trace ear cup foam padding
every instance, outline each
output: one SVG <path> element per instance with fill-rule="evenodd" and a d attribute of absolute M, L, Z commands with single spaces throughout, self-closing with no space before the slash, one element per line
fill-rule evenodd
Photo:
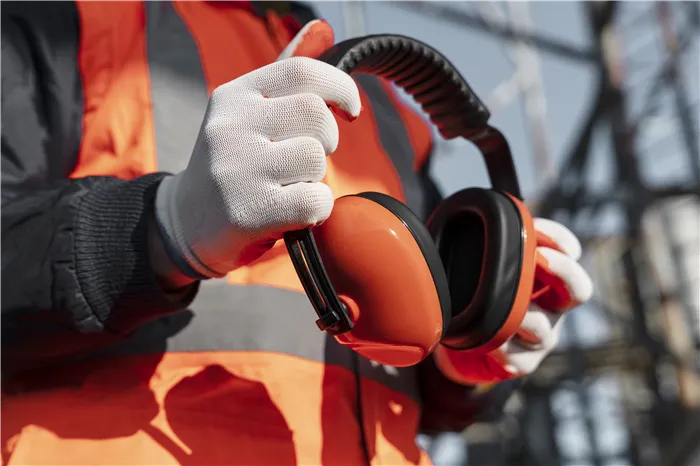
<path fill-rule="evenodd" d="M 454 349 L 466 349 L 475 348 L 492 340 L 499 332 L 509 318 L 519 289 L 524 250 L 523 224 L 518 209 L 510 198 L 495 191 L 478 188 L 471 188 L 457 192 L 441 203 L 428 221 L 427 227 L 439 252 L 450 285 L 451 313 L 452 317 L 442 343 Z"/>
<path fill-rule="evenodd" d="M 466 130 L 482 130 L 490 116 L 489 112 L 454 66 L 441 54 L 426 44 L 401 35 L 372 35 L 344 41 L 330 48 L 318 59 L 337 67 L 349 74 L 354 72 L 365 73 L 381 77 L 401 87 L 419 103 L 439 130 L 442 136 L 447 139 L 463 136 Z"/>
<path fill-rule="evenodd" d="M 373 201 L 387 209 L 403 222 L 414 238 L 424 256 L 434 281 L 442 312 L 443 320 L 443 337 L 446 333 L 451 317 L 450 291 L 446 274 L 439 254 L 430 234 L 421 220 L 404 204 L 388 195 L 376 192 L 365 192 L 357 194 L 357 196 Z"/>

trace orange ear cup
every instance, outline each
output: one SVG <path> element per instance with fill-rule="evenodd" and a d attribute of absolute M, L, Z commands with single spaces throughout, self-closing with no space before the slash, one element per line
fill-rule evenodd
<path fill-rule="evenodd" d="M 352 331 L 336 336 L 337 340 L 370 360 L 397 367 L 404 367 L 416 364 L 429 355 L 437 345 L 443 332 L 443 313 L 433 277 L 422 250 L 406 224 L 387 208 L 372 200 L 358 196 L 347 196 L 337 199 L 331 216 L 321 225 L 312 229 L 322 261 L 339 297 L 349 309 L 355 327 Z"/>
<path fill-rule="evenodd" d="M 534 280 L 536 239 L 532 217 L 522 203 L 510 195 L 487 189 L 471 188 L 460 191 L 442 202 L 428 221 L 428 228 L 433 237 L 446 269 L 449 283 L 452 307 L 452 317 L 442 343 L 451 348 L 461 350 L 478 348 L 485 351 L 499 347 L 516 332 L 522 322 L 530 300 Z"/>

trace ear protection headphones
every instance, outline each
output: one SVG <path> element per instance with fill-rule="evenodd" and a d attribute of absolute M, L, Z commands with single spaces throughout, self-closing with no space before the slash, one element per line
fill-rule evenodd
<path fill-rule="evenodd" d="M 297 274 L 318 316 L 317 325 L 364 357 L 383 364 L 399 367 L 414 365 L 425 358 L 441 343 L 453 349 L 479 349 L 487 351 L 497 348 L 516 332 L 522 322 L 532 293 L 535 265 L 535 233 L 532 216 L 523 204 L 511 152 L 505 137 L 497 130 L 488 125 L 489 112 L 454 66 L 438 52 L 420 41 L 397 35 L 373 35 L 341 42 L 327 51 L 320 59 L 348 73 L 365 73 L 379 76 L 401 87 L 418 102 L 446 140 L 461 136 L 476 145 L 484 157 L 492 189 L 470 188 L 457 192 L 440 203 L 425 224 L 403 203 L 382 193 L 366 192 L 337 199 L 330 217 L 318 227 L 285 233 L 284 239 Z"/>

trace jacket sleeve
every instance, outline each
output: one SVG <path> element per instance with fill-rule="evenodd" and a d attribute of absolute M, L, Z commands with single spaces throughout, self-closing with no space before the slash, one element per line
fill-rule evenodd
<path fill-rule="evenodd" d="M 163 293 L 150 266 L 147 243 L 147 230 L 152 214 L 154 193 L 163 174 L 154 174 L 128 181 L 109 177 L 69 178 L 78 158 L 83 107 L 81 79 L 77 60 L 79 31 L 77 10 L 73 2 L 6 2 L 2 8 L 2 288 L 2 363 L 4 375 L 55 363 L 122 338 L 146 321 L 183 308 L 187 303 L 172 303 Z"/>
<path fill-rule="evenodd" d="M 421 363 L 419 367 L 420 388 L 423 402 L 420 432 L 431 435 L 443 432 L 461 432 L 475 422 L 490 422 L 499 419 L 502 415 L 504 406 L 515 390 L 522 385 L 523 379 L 510 380 L 490 385 L 476 386 L 467 386 L 458 384 L 446 378 L 436 365 L 432 356 Z"/>

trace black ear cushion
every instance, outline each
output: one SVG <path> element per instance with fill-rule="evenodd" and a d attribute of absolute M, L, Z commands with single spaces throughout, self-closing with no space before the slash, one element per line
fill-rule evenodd
<path fill-rule="evenodd" d="M 472 348 L 486 343 L 497 334 L 507 319 L 512 308 L 520 281 L 524 240 L 522 220 L 515 204 L 505 195 L 496 191 L 478 188 L 470 188 L 455 193 L 439 205 L 428 221 L 427 226 L 445 268 L 450 291 L 451 318 L 448 330 L 443 339 L 443 344 L 458 349 Z"/>
<path fill-rule="evenodd" d="M 375 202 L 388 210 L 404 223 L 413 236 L 424 256 L 434 281 L 440 304 L 443 318 L 443 337 L 447 329 L 451 316 L 450 292 L 447 277 L 437 249 L 433 243 L 431 236 L 423 223 L 407 206 L 391 196 L 376 192 L 364 192 L 356 195 Z"/>

